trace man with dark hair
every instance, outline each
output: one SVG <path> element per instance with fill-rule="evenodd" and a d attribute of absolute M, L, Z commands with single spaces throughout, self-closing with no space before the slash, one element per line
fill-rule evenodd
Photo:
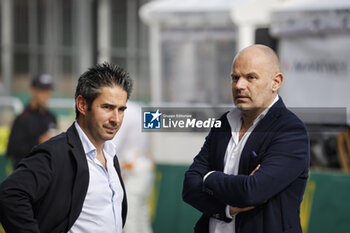
<path fill-rule="evenodd" d="M 237 54 L 233 61 L 231 77 L 233 99 L 236 107 L 221 117 L 222 125 L 217 129 L 213 128 L 208 135 L 202 148 L 185 175 L 182 199 L 203 213 L 195 228 L 195 232 L 202 233 L 292 233 L 301 233 L 300 216 L 300 206 L 308 177 L 309 161 L 309 139 L 305 126 L 298 117 L 288 110 L 277 93 L 283 81 L 283 76 L 280 71 L 278 57 L 271 48 L 261 45 L 253 45 L 244 49 Z"/>
<path fill-rule="evenodd" d="M 0 186 L 0 220 L 7 233 L 37 232 L 44 233 L 68 232 L 72 233 L 105 232 L 121 233 L 126 219 L 127 206 L 126 197 L 118 160 L 115 154 L 115 145 L 110 141 L 118 131 L 122 123 L 127 100 L 130 96 L 133 83 L 126 72 L 121 68 L 104 63 L 91 68 L 79 78 L 75 96 L 76 108 L 77 113 L 76 120 L 67 131 L 35 147 L 29 155 L 20 162 L 17 168 Z"/>
<path fill-rule="evenodd" d="M 34 76 L 31 82 L 30 93 L 30 101 L 22 113 L 17 116 L 12 126 L 6 153 L 13 163 L 14 168 L 24 156 L 27 155 L 34 146 L 47 140 L 56 134 L 57 128 L 57 121 L 55 116 L 47 107 L 47 103 L 51 95 L 53 87 L 53 80 L 51 75 L 47 74 L 41 74 Z"/>

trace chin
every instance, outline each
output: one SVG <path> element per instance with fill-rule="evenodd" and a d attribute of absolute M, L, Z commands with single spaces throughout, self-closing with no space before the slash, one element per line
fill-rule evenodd
<path fill-rule="evenodd" d="M 254 110 L 257 109 L 251 106 L 244 105 L 242 104 L 243 105 L 238 104 L 237 107 L 241 112 L 251 112 L 253 111 L 254 113 Z"/>
<path fill-rule="evenodd" d="M 115 135 L 116 134 L 112 134 L 106 133 L 103 137 L 105 141 L 113 139 L 113 138 Z"/>
<path fill-rule="evenodd" d="M 238 109 L 243 110 L 249 109 L 249 105 L 248 107 L 245 103 L 237 103 L 235 104 Z"/>
<path fill-rule="evenodd" d="M 107 140 L 109 140 L 113 139 L 116 134 L 117 133 L 112 133 L 114 134 L 109 134 L 108 133 L 107 138 L 110 138 Z"/>

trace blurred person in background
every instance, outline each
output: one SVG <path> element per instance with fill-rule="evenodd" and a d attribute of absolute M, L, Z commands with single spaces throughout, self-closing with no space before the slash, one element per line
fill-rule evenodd
<path fill-rule="evenodd" d="M 127 208 L 127 201 L 114 144 L 111 140 L 118 131 L 123 121 L 127 101 L 131 93 L 133 82 L 127 73 L 120 67 L 105 63 L 93 67 L 80 76 L 75 94 L 75 101 L 76 121 L 64 132 L 35 147 L 28 156 L 22 159 L 15 170 L 5 181 L 0 184 L 0 221 L 7 233 L 23 233 L 27 232 L 44 233 L 56 233 L 60 232 L 77 233 L 93 233 L 97 232 L 116 233 L 121 233 L 126 220 Z"/>
<path fill-rule="evenodd" d="M 272 49 L 263 45 L 253 45 L 239 52 L 234 58 L 231 72 L 233 101 L 236 107 L 221 117 L 221 128 L 212 128 L 207 137 L 203 146 L 185 175 L 183 190 L 183 200 L 203 213 L 195 227 L 195 232 L 208 233 L 301 233 L 300 214 L 300 206 L 308 179 L 309 161 L 309 138 L 305 126 L 297 116 L 287 109 L 277 92 L 283 82 L 283 76 L 280 70 L 279 59 Z"/>
<path fill-rule="evenodd" d="M 128 213 L 128 221 L 123 230 L 124 233 L 152 233 L 149 201 L 153 186 L 154 164 L 149 151 L 149 136 L 147 133 L 143 133 L 141 127 L 142 111 L 141 107 L 138 103 L 130 101 L 128 104 L 128 110 L 125 114 L 125 119 L 121 128 L 114 138 L 113 141 L 116 145 L 118 157 L 120 160 L 121 166 L 123 173 L 123 177 L 128 195 L 129 210 Z"/>
<path fill-rule="evenodd" d="M 16 167 L 20 160 L 29 153 L 32 148 L 36 145 L 43 142 L 56 135 L 57 129 L 57 120 L 55 115 L 47 109 L 47 104 L 52 92 L 53 86 L 53 78 L 48 74 L 40 74 L 35 76 L 34 76 L 31 82 L 30 93 L 30 99 L 29 103 L 21 114 L 17 116 L 13 123 L 7 148 L 7 155 L 13 163 L 14 167 Z"/>

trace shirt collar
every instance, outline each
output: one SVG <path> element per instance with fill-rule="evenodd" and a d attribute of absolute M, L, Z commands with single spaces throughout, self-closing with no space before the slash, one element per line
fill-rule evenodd
<path fill-rule="evenodd" d="M 77 130 L 79 137 L 82 143 L 85 154 L 88 154 L 94 151 L 96 151 L 96 148 L 91 142 L 85 133 L 81 128 L 77 122 L 76 120 L 75 122 L 75 126 Z"/>
<path fill-rule="evenodd" d="M 105 141 L 103 149 L 105 153 L 105 157 L 106 155 L 111 157 L 113 158 L 116 154 L 116 145 L 114 144 L 112 140 L 107 140 L 109 141 Z"/>
<path fill-rule="evenodd" d="M 81 128 L 77 122 L 75 120 L 75 126 L 77 130 L 78 134 L 83 146 L 84 151 L 86 155 L 90 155 L 90 154 L 94 157 L 96 157 L 97 154 L 92 152 L 96 152 L 96 148 L 91 142 L 85 133 Z M 103 149 L 105 153 L 105 156 L 115 157 L 114 156 L 116 153 L 116 147 L 114 143 L 110 140 L 109 140 L 104 143 Z"/>
<path fill-rule="evenodd" d="M 263 117 L 264 119 L 264 117 L 272 106 L 279 100 L 279 96 L 277 94 L 274 100 L 263 112 L 259 114 L 259 116 L 255 119 L 253 124 L 255 124 L 261 120 Z"/>
<path fill-rule="evenodd" d="M 227 114 L 227 118 L 229 122 L 231 128 L 231 132 L 239 132 L 239 131 L 241 127 L 241 111 L 237 108 L 235 107 Z M 256 125 L 260 120 L 264 118 L 264 117 L 272 106 L 279 100 L 279 96 L 277 94 L 273 102 L 261 113 L 260 113 L 258 117 L 254 120 L 253 125 Z"/>

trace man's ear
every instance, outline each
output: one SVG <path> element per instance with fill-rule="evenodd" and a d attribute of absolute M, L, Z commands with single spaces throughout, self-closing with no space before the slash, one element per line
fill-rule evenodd
<path fill-rule="evenodd" d="M 273 78 L 272 83 L 272 91 L 274 92 L 278 92 L 276 91 L 280 88 L 283 81 L 283 74 L 281 73 L 276 73 Z"/>
<path fill-rule="evenodd" d="M 76 105 L 77 109 L 80 113 L 80 114 L 85 116 L 87 111 L 88 111 L 88 105 L 86 99 L 80 95 L 76 98 L 75 102 L 76 100 Z"/>

